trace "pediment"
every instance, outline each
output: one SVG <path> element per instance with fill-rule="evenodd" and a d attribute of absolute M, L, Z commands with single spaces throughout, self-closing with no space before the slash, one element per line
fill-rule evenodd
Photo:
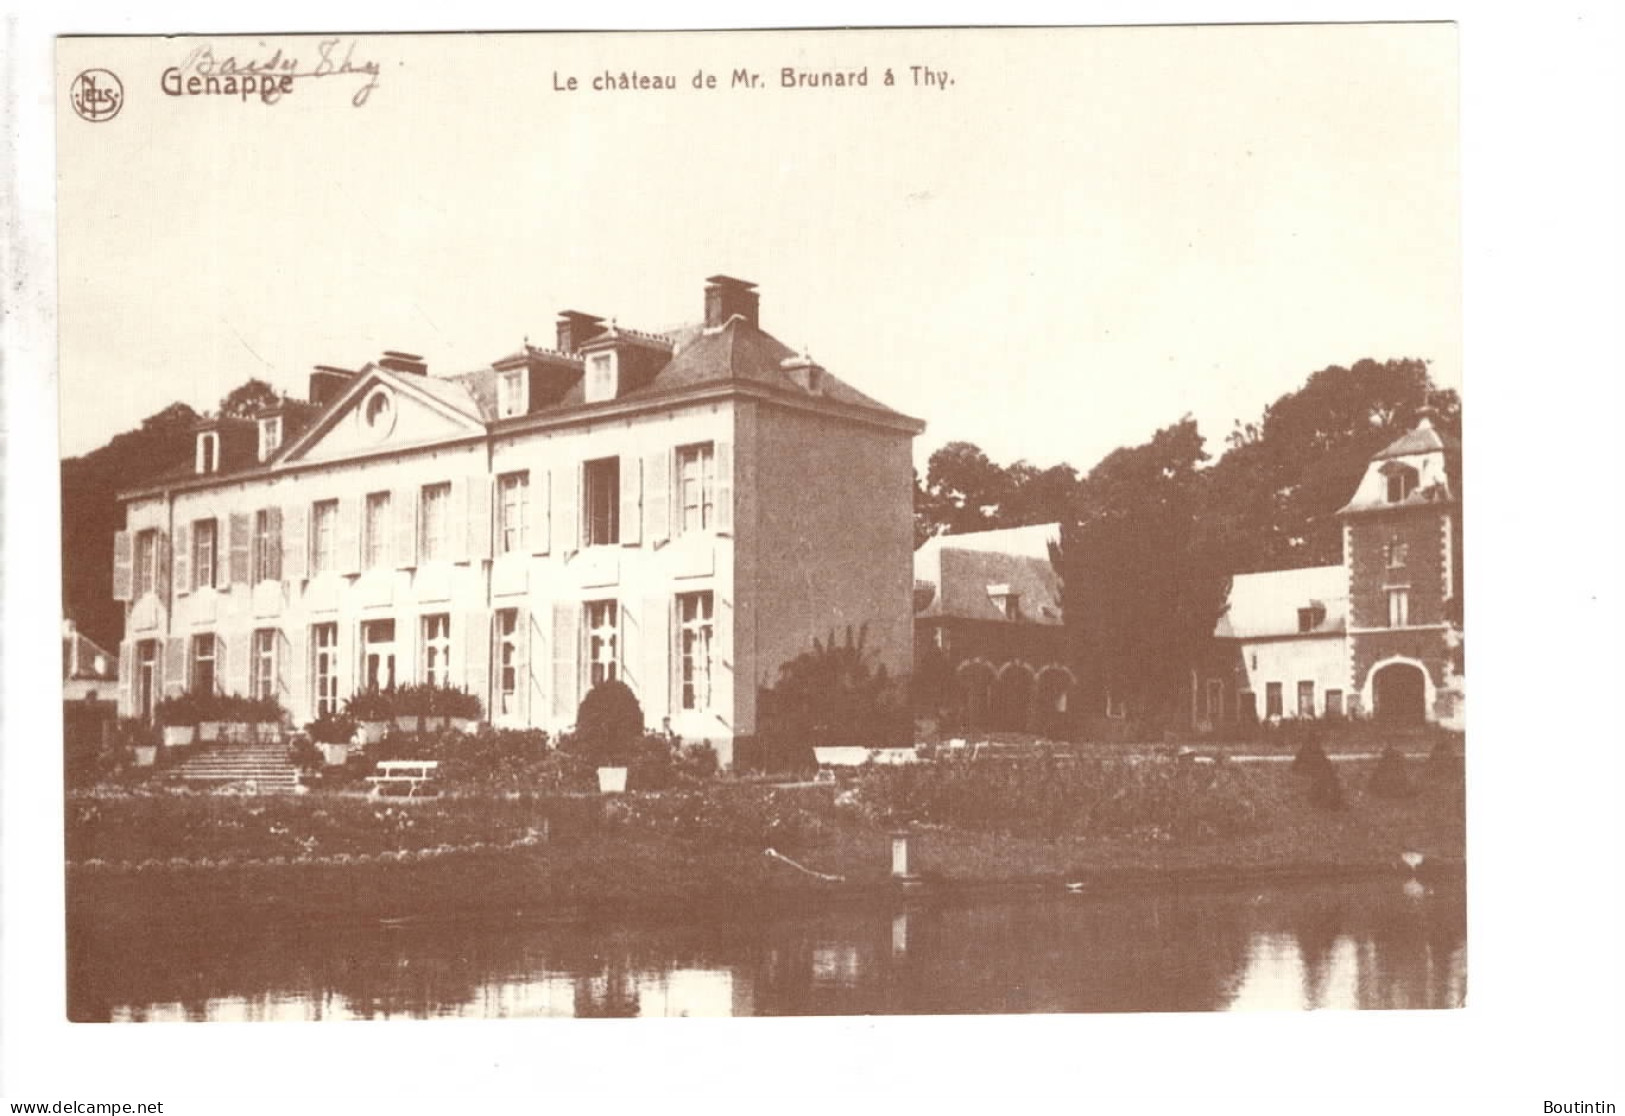
<path fill-rule="evenodd" d="M 279 462 L 328 461 L 366 455 L 395 448 L 411 448 L 483 433 L 485 428 L 474 402 L 461 385 L 445 381 L 418 383 L 419 377 L 372 368 L 357 377 L 356 382 L 326 410 L 317 422 L 279 456 Z"/>

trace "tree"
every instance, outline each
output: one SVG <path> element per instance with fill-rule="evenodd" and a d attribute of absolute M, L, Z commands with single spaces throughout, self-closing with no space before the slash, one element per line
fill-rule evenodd
<path fill-rule="evenodd" d="M 253 378 L 235 388 L 220 400 L 219 412 L 222 417 L 239 418 L 251 417 L 259 409 L 279 402 L 281 398 L 272 386 L 264 380 Z"/>
<path fill-rule="evenodd" d="M 1063 612 L 1076 670 L 1096 708 L 1103 708 L 1106 694 L 1125 702 L 1136 717 L 1171 715 L 1182 694 L 1190 665 L 1201 655 L 1227 602 L 1229 581 L 1225 555 L 1199 520 L 1207 481 L 1197 467 L 1208 458 L 1196 422 L 1188 417 L 1157 432 L 1148 443 L 1110 453 L 1082 482 L 1078 519 L 1063 525 L 1061 542 L 1051 554 L 1062 583 Z"/>

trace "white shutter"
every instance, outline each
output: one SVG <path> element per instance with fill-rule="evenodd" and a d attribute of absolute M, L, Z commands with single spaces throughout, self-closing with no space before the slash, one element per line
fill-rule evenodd
<path fill-rule="evenodd" d="M 579 549 L 582 536 L 577 517 L 582 481 L 582 466 L 573 466 L 553 470 L 553 530 L 551 544 L 554 550 L 567 554 Z"/>
<path fill-rule="evenodd" d="M 553 472 L 549 470 L 536 470 L 531 473 L 528 489 L 529 509 L 528 529 L 530 533 L 530 548 L 533 553 L 541 555 L 548 554 L 552 548 L 553 528 L 552 517 L 553 503 L 552 494 Z"/>
<path fill-rule="evenodd" d="M 646 692 L 642 699 L 646 720 L 650 725 L 659 725 L 663 719 L 671 714 L 670 682 L 672 675 L 671 652 L 672 645 L 671 624 L 672 600 L 668 597 L 649 597 L 643 603 L 642 611 L 643 641 L 643 679 Z"/>
<path fill-rule="evenodd" d="M 268 531 L 269 539 L 267 546 L 268 558 L 273 564 L 272 568 L 262 571 L 262 579 L 278 581 L 282 579 L 282 555 L 283 519 L 281 506 L 273 506 L 267 509 Z"/>
<path fill-rule="evenodd" d="M 478 698 L 482 707 L 482 719 L 491 720 L 490 684 L 491 670 L 491 615 L 484 611 L 471 611 L 464 616 L 462 625 L 454 625 L 453 638 L 457 645 L 456 658 L 462 665 L 464 687 Z"/>
<path fill-rule="evenodd" d="M 358 573 L 362 568 L 360 523 L 365 496 L 357 498 L 343 498 L 339 501 L 335 561 L 337 572 L 344 574 Z"/>
<path fill-rule="evenodd" d="M 134 550 L 132 533 L 126 529 L 115 532 L 114 543 L 113 572 L 113 599 L 120 601 L 130 602 L 134 596 Z"/>
<path fill-rule="evenodd" d="M 644 704 L 645 690 L 643 679 L 644 662 L 643 653 L 644 645 L 643 628 L 639 611 L 633 600 L 622 600 L 618 607 L 619 616 L 617 646 L 618 670 L 620 679 L 628 685 L 639 700 L 640 705 Z"/>
<path fill-rule="evenodd" d="M 533 629 L 537 619 L 528 609 L 521 607 L 516 610 L 515 631 L 515 694 L 517 706 L 516 714 L 522 724 L 533 725 L 532 710 L 539 714 L 545 712 L 539 679 L 534 673 L 531 665 L 539 656 L 539 649 L 545 645 L 540 632 Z"/>
<path fill-rule="evenodd" d="M 444 534 L 441 544 L 444 549 L 443 557 L 455 562 L 465 562 L 469 560 L 469 506 L 470 490 L 467 478 L 458 476 L 451 479 L 445 490 L 445 506 L 442 511 Z"/>
<path fill-rule="evenodd" d="M 716 471 L 715 510 L 718 533 L 730 535 L 734 532 L 734 508 L 733 445 L 727 442 L 717 442 L 714 447 Z"/>
<path fill-rule="evenodd" d="M 641 539 L 642 476 L 640 459 L 635 456 L 624 456 L 619 459 L 620 492 L 619 541 L 624 545 L 637 545 Z"/>
<path fill-rule="evenodd" d="M 170 637 L 165 641 L 162 691 L 167 696 L 178 696 L 187 690 L 187 640 L 183 637 Z"/>
<path fill-rule="evenodd" d="M 552 717 L 561 724 L 573 724 L 578 703 L 578 627 L 580 604 L 573 602 L 556 602 L 553 606 L 552 645 Z"/>
<path fill-rule="evenodd" d="M 169 555 L 169 535 L 164 532 L 157 532 L 154 545 L 154 583 L 155 595 L 167 606 L 170 601 L 172 588 Z"/>
<path fill-rule="evenodd" d="M 138 645 L 132 641 L 122 643 L 119 650 L 118 669 L 118 710 L 120 716 L 133 716 L 133 679 Z"/>
<path fill-rule="evenodd" d="M 175 530 L 174 556 L 171 564 L 174 586 L 174 594 L 185 595 L 191 591 L 190 542 L 190 532 L 187 525 L 181 524 Z"/>
<path fill-rule="evenodd" d="M 229 520 L 229 560 L 226 576 L 220 580 L 223 586 L 249 583 L 251 576 L 251 523 L 247 513 L 231 513 Z"/>
<path fill-rule="evenodd" d="M 476 561 L 491 559 L 493 552 L 492 538 L 493 532 L 493 484 L 490 476 L 474 475 L 469 477 L 466 484 L 468 505 L 466 554 L 467 560 Z"/>
<path fill-rule="evenodd" d="M 417 564 L 417 516 L 419 500 L 417 490 L 410 488 L 401 488 L 394 492 L 392 499 L 395 522 L 395 563 L 398 568 L 411 568 Z"/>
<path fill-rule="evenodd" d="M 309 575 L 309 556 L 310 522 L 312 514 L 310 504 L 289 506 L 283 519 L 286 528 L 283 538 L 282 574 L 289 580 L 296 582 L 305 580 Z"/>
<path fill-rule="evenodd" d="M 671 454 L 668 449 L 648 455 L 644 461 L 644 510 L 646 539 L 651 545 L 664 541 L 671 536 L 671 477 L 670 466 Z"/>

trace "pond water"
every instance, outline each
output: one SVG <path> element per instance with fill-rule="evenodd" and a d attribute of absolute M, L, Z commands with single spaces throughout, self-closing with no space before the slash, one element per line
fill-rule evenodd
<path fill-rule="evenodd" d="M 926 897 L 817 914 L 674 923 L 402 923 L 358 929 L 275 927 L 128 942 L 76 927 L 69 948 L 69 1017 L 85 1021 L 376 1019 L 446 1017 L 706 1016 L 1450 1008 L 1464 1005 L 1466 977 L 1465 904 L 1460 879 L 1426 884 L 1394 878 L 1350 884 L 1101 897 L 1071 896 L 966 905 L 935 903 Z"/>

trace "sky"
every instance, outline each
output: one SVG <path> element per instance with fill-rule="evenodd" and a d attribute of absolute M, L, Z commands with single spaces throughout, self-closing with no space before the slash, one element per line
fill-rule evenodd
<path fill-rule="evenodd" d="M 380 71 L 360 108 L 350 103 L 368 79 L 345 74 L 306 82 L 276 104 L 160 93 L 161 70 L 183 63 L 194 43 L 64 41 L 61 67 L 114 64 L 128 87 L 122 118 L 94 125 L 60 112 L 59 236 L 61 453 L 82 454 L 176 399 L 203 410 L 250 376 L 302 395 L 312 364 L 357 366 L 391 348 L 424 354 L 433 373 L 472 370 L 531 341 L 551 345 L 556 310 L 581 308 L 638 328 L 662 329 L 700 318 L 704 277 L 723 272 L 760 283 L 763 328 L 873 396 L 927 422 L 916 462 L 949 440 L 975 441 L 995 459 L 1080 467 L 1192 412 L 1217 451 L 1226 432 L 1320 368 L 1368 357 L 1428 358 L 1439 383 L 1460 388 L 1456 39 L 1451 25 L 1384 26 L 691 34 L 683 36 L 363 37 L 335 48 Z M 297 56 L 315 65 L 315 40 L 218 40 L 216 59 Z M 868 73 L 864 88 L 782 89 L 781 68 Z M 676 78 L 676 91 L 592 91 L 593 77 L 629 71 Z M 911 65 L 946 74 L 951 85 L 916 85 Z M 738 67 L 762 75 L 756 90 L 731 87 Z M 717 90 L 690 87 L 700 71 L 716 74 Z"/>

